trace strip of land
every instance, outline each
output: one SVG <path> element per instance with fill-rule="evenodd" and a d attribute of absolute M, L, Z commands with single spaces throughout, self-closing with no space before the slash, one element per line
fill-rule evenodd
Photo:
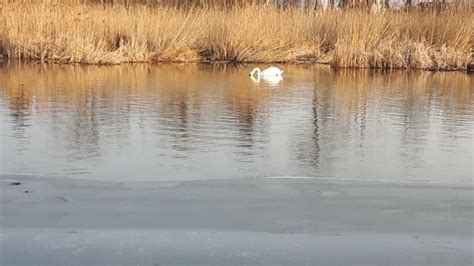
<path fill-rule="evenodd" d="M 244 5 L 231 8 L 204 6 L 193 8 L 184 8 L 164 6 L 80 4 L 76 1 L 11 1 L 0 8 L 0 51 L 5 57 L 33 61 L 62 63 L 115 64 L 137 62 L 209 62 L 310 63 L 329 64 L 337 68 L 353 67 L 358 68 L 453 70 L 466 70 L 474 64 L 472 53 L 474 30 L 473 5 L 468 3 L 440 9 L 375 10 L 365 9 L 345 9 L 322 12 L 310 12 L 293 8 L 282 9 L 269 5 Z"/>
<path fill-rule="evenodd" d="M 244 265 L 473 265 L 473 238 L 474 195 L 472 185 L 388 183 L 340 180 L 296 179 L 245 179 L 169 182 L 107 182 L 21 175 L 0 175 L 0 249 L 1 265 Z"/>

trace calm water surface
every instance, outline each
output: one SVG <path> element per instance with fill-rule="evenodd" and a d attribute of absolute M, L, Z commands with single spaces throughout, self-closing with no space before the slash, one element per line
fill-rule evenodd
<path fill-rule="evenodd" d="M 252 81 L 247 75 L 253 66 L 162 65 L 158 66 L 136 65 L 110 67 L 41 65 L 3 63 L 0 67 L 0 130 L 1 144 L 0 173 L 23 173 L 107 180 L 165 180 L 220 179 L 241 177 L 295 176 L 433 182 L 469 183 L 473 181 L 474 109 L 473 76 L 462 73 L 399 72 L 381 73 L 366 71 L 340 71 L 336 73 L 325 67 L 283 66 L 286 75 L 283 80 Z"/>

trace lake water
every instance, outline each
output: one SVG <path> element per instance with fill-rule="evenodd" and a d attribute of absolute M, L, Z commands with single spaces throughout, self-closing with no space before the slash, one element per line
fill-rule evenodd
<path fill-rule="evenodd" d="M 463 73 L 397 72 L 384 73 L 364 70 L 343 70 L 335 72 L 326 67 L 280 66 L 286 70 L 283 80 L 251 80 L 247 74 L 254 66 L 204 65 L 181 65 L 71 66 L 5 63 L 0 65 L 0 126 L 1 148 L 0 173 L 21 173 L 105 180 L 185 180 L 292 176 L 402 181 L 473 183 L 474 107 L 473 75 Z"/>

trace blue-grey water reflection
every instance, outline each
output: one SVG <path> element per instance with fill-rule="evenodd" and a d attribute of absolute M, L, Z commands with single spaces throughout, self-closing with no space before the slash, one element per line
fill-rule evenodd
<path fill-rule="evenodd" d="M 336 73 L 327 68 L 284 66 L 286 77 L 276 82 L 256 81 L 249 78 L 248 73 L 254 66 L 162 65 L 158 66 L 136 65 L 107 67 L 42 65 L 4 63 L 0 68 L 0 122 L 1 150 L 0 173 L 28 173 L 108 180 L 171 180 L 279 176 L 307 176 L 364 179 L 425 181 L 460 183 L 472 182 L 474 101 L 473 77 L 462 73 L 399 72 L 381 73 L 366 71 L 340 71 Z"/>

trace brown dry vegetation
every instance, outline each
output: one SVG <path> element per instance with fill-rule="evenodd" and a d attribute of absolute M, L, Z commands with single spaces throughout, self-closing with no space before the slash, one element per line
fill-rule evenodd
<path fill-rule="evenodd" d="M 60 3 L 46 0 L 42 1 L 0 3 L 0 49 L 6 57 L 64 63 L 115 64 L 130 62 L 194 62 L 211 61 L 240 62 L 302 62 L 327 63 L 337 67 L 404 68 L 447 70 L 466 69 L 473 59 L 474 33 L 473 7 L 469 5 L 441 10 L 391 10 L 374 13 L 366 10 L 337 10 L 320 13 L 287 8 L 283 9 L 257 4 L 240 5 L 229 8 L 206 6 L 183 8 L 165 5 L 143 6 L 76 4 L 72 1 Z"/>

